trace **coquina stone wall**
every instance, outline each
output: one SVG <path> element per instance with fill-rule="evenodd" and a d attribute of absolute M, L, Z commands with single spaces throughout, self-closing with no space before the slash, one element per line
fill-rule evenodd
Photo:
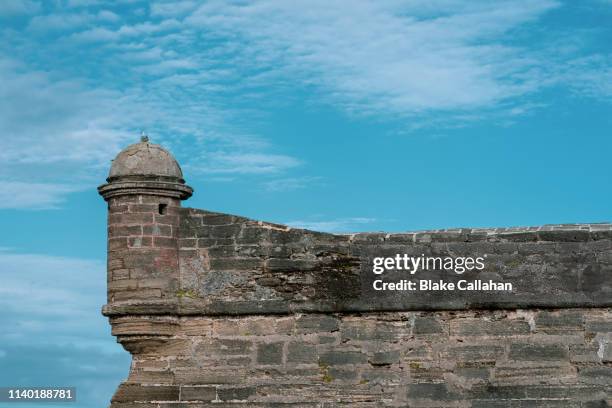
<path fill-rule="evenodd" d="M 370 407 L 606 407 L 612 405 L 612 224 L 546 226 L 530 228 L 464 229 L 395 234 L 375 233 L 336 235 L 309 231 L 229 215 L 181 207 L 181 200 L 192 193 L 183 186 L 182 173 L 171 166 L 171 174 L 161 178 L 148 174 L 143 184 L 131 173 L 100 188 L 109 205 L 108 248 L 108 302 L 103 311 L 110 319 L 113 334 L 134 358 L 129 374 L 112 398 L 111 408 L 289 407 L 293 408 Z M 413 275 L 396 269 L 376 276 L 372 268 L 374 257 L 391 257 L 397 254 L 484 258 L 485 268 L 458 274 L 444 270 L 419 271 Z M 450 282 L 484 280 L 512 283 L 512 291 L 374 291 L 372 285 L 377 278 L 386 281 L 431 279 Z M 144 140 L 136 150 L 151 149 Z"/>

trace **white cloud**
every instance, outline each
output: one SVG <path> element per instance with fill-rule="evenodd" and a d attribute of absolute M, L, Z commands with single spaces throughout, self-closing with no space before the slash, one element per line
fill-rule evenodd
<path fill-rule="evenodd" d="M 0 208 L 48 209 L 61 205 L 66 194 L 97 185 L 105 179 L 110 160 L 125 146 L 136 141 L 140 129 L 148 130 L 154 142 L 165 144 L 178 156 L 180 162 L 195 173 L 242 174 L 278 173 L 299 165 L 301 161 L 286 155 L 269 153 L 269 143 L 254 135 L 244 136 L 239 129 L 240 124 L 232 116 L 204 100 L 191 101 L 182 99 L 186 80 L 176 73 L 178 67 L 188 68 L 195 65 L 186 60 L 167 59 L 168 53 L 160 48 L 145 48 L 140 58 L 163 59 L 154 64 L 162 80 L 149 82 L 146 90 L 139 87 L 128 87 L 122 91 L 89 86 L 78 80 L 57 79 L 58 73 L 33 70 L 20 61 L 0 55 L 0 76 L 4 85 L 0 91 L 0 169 L 5 176 L 0 181 L 4 187 Z M 203 89 L 197 83 L 189 89 L 201 89 L 203 93 L 216 91 Z M 194 76 L 206 82 L 208 74 Z"/>
<path fill-rule="evenodd" d="M 115 22 L 120 20 L 120 17 L 115 13 L 109 10 L 102 10 L 98 12 L 97 18 L 102 21 Z"/>
<path fill-rule="evenodd" d="M 376 218 L 356 217 L 350 218 L 343 218 L 331 220 L 321 220 L 309 221 L 301 220 L 286 222 L 285 224 L 292 227 L 326 232 L 339 233 L 344 233 L 353 232 L 365 225 L 376 222 Z"/>
<path fill-rule="evenodd" d="M 313 177 L 308 176 L 304 177 L 293 177 L 277 179 L 269 181 L 263 183 L 264 187 L 267 191 L 274 192 L 279 192 L 292 191 L 300 189 L 306 188 L 315 184 L 320 184 L 322 177 Z"/>
<path fill-rule="evenodd" d="M 156 2 L 150 5 L 150 9 L 151 15 L 155 16 L 174 17 L 184 15 L 194 10 L 198 5 L 198 3 L 194 1 L 171 1 L 167 2 Z"/>
<path fill-rule="evenodd" d="M 202 6 L 186 20 L 192 27 L 235 39 L 228 46 L 248 64 L 246 69 L 266 69 L 299 79 L 303 85 L 315 85 L 328 101 L 342 106 L 349 111 L 409 114 L 430 110 L 462 110 L 489 107 L 505 100 L 521 96 L 537 89 L 540 77 L 534 68 L 540 64 L 535 55 L 519 47 L 507 45 L 505 33 L 537 18 L 558 5 L 555 1 L 507 1 L 492 3 L 469 2 L 460 4 L 442 1 L 425 5 L 421 2 L 336 2 L 317 1 L 289 2 L 270 0 L 254 3 L 210 2 Z"/>
<path fill-rule="evenodd" d="M 29 70 L 24 64 L 0 56 L 0 76 L 4 85 L 0 89 L 0 172 L 4 175 L 0 182 L 0 208 L 37 209 L 56 208 L 62 204 L 67 194 L 94 186 L 104 180 L 106 169 L 111 158 L 129 141 L 133 141 L 136 137 L 125 129 L 139 114 L 127 104 L 122 103 L 124 97 L 119 92 L 92 89 L 88 89 L 77 81 L 53 79 L 49 73 Z"/>
<path fill-rule="evenodd" d="M 119 92 L 97 89 L 89 89 L 77 81 L 55 79 L 45 72 L 28 70 L 27 66 L 0 55 L 0 76 L 3 82 L 0 92 L 0 134 L 4 135 L 0 141 L 0 158 L 2 163 L 26 163 L 35 164 L 61 162 L 78 162 L 82 165 L 92 165 L 108 159 L 110 152 L 116 152 L 121 143 L 125 141 L 126 134 L 114 129 L 117 125 L 126 126 L 126 119 L 120 120 L 121 115 L 126 115 L 129 121 L 134 115 L 134 110 L 122 102 L 124 97 Z"/>
<path fill-rule="evenodd" d="M 0 17 L 7 16 L 7 17 L 14 16 L 29 14 L 33 14 L 39 11 L 41 7 L 39 2 L 28 0 L 5 0 L 0 2 Z"/>
<path fill-rule="evenodd" d="M 608 101 L 612 93 L 612 55 L 607 56 L 601 55 L 593 55 L 588 57 L 578 58 L 571 61 L 564 67 L 563 73 L 559 76 L 559 80 L 569 85 L 572 90 L 577 93 L 585 96 L 601 98 Z"/>
<path fill-rule="evenodd" d="M 78 1 L 70 4 L 80 9 L 46 6 L 44 13 L 29 19 L 30 32 L 15 28 L 0 30 L 3 40 L 0 52 L 0 169 L 4 182 L 40 185 L 42 206 L 56 206 L 68 192 L 64 175 L 70 173 L 75 185 L 94 185 L 102 181 L 110 159 L 143 129 L 172 150 L 188 170 L 223 179 L 229 175 L 272 174 L 277 178 L 264 184 L 269 191 L 294 190 L 303 187 L 309 180 L 285 174 L 303 162 L 269 145 L 264 136 L 253 132 L 266 118 L 261 112 L 298 96 L 308 104 L 333 104 L 351 114 L 380 114 L 379 118 L 405 118 L 407 130 L 419 127 L 456 126 L 490 117 L 512 120 L 544 105 L 527 97 L 546 86 L 567 86 L 580 95 L 606 97 L 612 93 L 608 55 L 575 58 L 582 48 L 574 43 L 557 53 L 515 39 L 549 11 L 560 6 L 555 0 L 503 0 L 499 2 L 411 1 L 352 1 L 348 2 L 263 0 L 258 2 L 221 2 L 165 1 L 146 7 L 128 5 L 120 17 L 99 1 Z M 40 32 L 51 29 L 62 30 L 60 38 L 42 46 Z M 9 7 L 34 11 L 34 2 L 0 2 L 0 9 Z M 32 203 L 32 196 L 20 196 L 6 202 Z M 42 59 L 32 58 L 42 52 Z"/>
<path fill-rule="evenodd" d="M 70 30 L 76 30 L 84 26 L 96 24 L 101 22 L 104 23 L 108 22 L 112 23 L 120 20 L 119 16 L 113 12 L 108 10 L 102 10 L 95 14 L 85 12 L 73 13 L 59 12 L 34 16 L 28 23 L 27 29 L 35 31 Z"/>
<path fill-rule="evenodd" d="M 96 27 L 84 31 L 71 34 L 69 38 L 78 42 L 95 42 L 116 41 L 120 36 L 118 32 L 104 27 Z"/>
<path fill-rule="evenodd" d="M 93 16 L 88 14 L 71 14 L 65 13 L 63 14 L 57 14 L 39 15 L 32 18 L 28 25 L 28 29 L 36 31 L 51 30 L 65 30 L 78 28 L 88 23 L 92 20 Z"/>
<path fill-rule="evenodd" d="M 301 165 L 300 161 L 290 156 L 274 154 L 254 153 L 245 152 L 238 153 L 213 152 L 207 156 L 198 167 L 200 171 L 211 173 L 238 174 L 256 174 L 277 173 Z"/>
<path fill-rule="evenodd" d="M 146 22 L 130 25 L 124 25 L 115 30 L 100 26 L 88 29 L 84 31 L 73 33 L 68 38 L 77 42 L 94 42 L 117 41 L 124 39 L 137 38 L 141 36 L 155 35 L 179 29 L 182 25 L 177 19 L 168 19 L 157 23 Z"/>
<path fill-rule="evenodd" d="M 0 319 L 2 326 L 0 333 L 0 358 L 4 367 L 10 367 L 10 370 L 0 370 L 0 382 L 4 384 L 25 379 L 42 384 L 49 380 L 49 367 L 53 368 L 53 381 L 76 386 L 79 391 L 79 406 L 91 408 L 107 404 L 121 378 L 125 377 L 129 368 L 129 355 L 116 343 L 111 335 L 107 320 L 100 312 L 101 305 L 106 302 L 105 279 L 105 263 L 101 261 L 26 253 L 22 254 L 2 251 L 0 255 L 0 273 L 2 280 L 0 287 Z M 87 367 L 97 367 L 94 372 Z"/>
<path fill-rule="evenodd" d="M 148 22 L 132 25 L 123 25 L 118 31 L 119 36 L 127 36 L 125 37 L 134 36 L 149 35 L 179 29 L 182 25 L 178 20 L 174 19 L 168 19 L 162 21 L 159 23 L 154 23 Z"/>
<path fill-rule="evenodd" d="M 79 7 L 86 7 L 95 6 L 106 3 L 108 1 L 102 0 L 68 0 L 67 6 L 76 8 Z"/>
<path fill-rule="evenodd" d="M 223 65 L 228 67 L 221 78 L 199 78 L 199 85 L 211 91 L 230 76 L 233 80 L 230 89 L 241 92 L 244 97 L 258 97 L 256 89 L 263 87 L 270 90 L 299 86 L 318 90 L 315 98 L 341 107 L 350 112 L 416 115 L 435 110 L 464 112 L 476 109 L 493 109 L 503 102 L 513 101 L 542 87 L 546 74 L 537 52 L 511 44 L 512 38 L 505 33 L 516 31 L 560 5 L 555 1 L 507 0 L 493 4 L 482 2 L 459 3 L 446 1 L 428 2 L 342 2 L 330 4 L 323 1 L 284 2 L 277 0 L 266 0 L 254 3 L 209 2 L 198 7 L 192 1 L 164 2 L 151 5 L 151 15 L 163 17 L 161 21 L 153 20 L 124 25 L 117 29 L 100 26 L 71 34 L 71 40 L 122 44 L 137 39 L 148 43 L 149 49 L 158 52 L 157 59 L 143 60 L 144 55 L 133 53 L 136 64 L 127 68 L 139 73 L 177 79 L 186 72 L 196 75 Z M 176 17 L 187 14 L 184 22 Z"/>
<path fill-rule="evenodd" d="M 23 209 L 51 209 L 58 208 L 64 201 L 66 194 L 84 189 L 83 186 L 68 185 L 45 183 L 34 183 L 11 181 L 4 181 L 0 180 L 0 209 L 16 208 Z"/>
<path fill-rule="evenodd" d="M 87 342 L 103 340 L 105 333 L 99 333 L 99 338 L 93 338 L 88 330 L 99 325 L 102 318 L 92 320 L 92 315 L 98 318 L 100 308 L 105 302 L 105 263 L 99 261 L 34 254 L 23 254 L 8 252 L 0 252 L 0 271 L 4 283 L 0 287 L 0 307 L 5 319 L 9 316 L 10 322 L 6 322 L 0 335 L 0 343 L 26 341 L 38 342 L 37 338 L 42 335 L 52 337 L 66 342 L 79 341 Z"/>
<path fill-rule="evenodd" d="M 199 68 L 198 64 L 188 59 L 182 59 L 167 59 L 160 62 L 156 64 L 150 64 L 135 68 L 136 71 L 144 72 L 152 75 L 175 74 L 179 73 L 185 70 L 194 70 Z"/>

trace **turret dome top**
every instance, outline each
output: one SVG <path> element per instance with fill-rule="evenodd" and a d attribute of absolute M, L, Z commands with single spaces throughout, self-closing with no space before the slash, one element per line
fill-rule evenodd
<path fill-rule="evenodd" d="M 177 198 L 183 200 L 188 198 L 193 194 L 193 189 L 185 184 L 180 166 L 172 154 L 159 145 L 150 143 L 147 137 L 143 135 L 140 142 L 129 146 L 120 152 L 113 161 L 106 184 L 99 186 L 98 191 L 107 201 L 113 197 L 127 195 L 148 195 Z"/>
<path fill-rule="evenodd" d="M 157 144 L 150 143 L 147 137 L 143 136 L 140 142 L 127 147 L 118 154 L 112 163 L 108 178 L 109 182 L 122 178 L 132 178 L 133 176 L 156 177 L 164 179 L 173 179 L 179 182 L 184 183 L 182 171 L 174 156 L 161 146 Z"/>

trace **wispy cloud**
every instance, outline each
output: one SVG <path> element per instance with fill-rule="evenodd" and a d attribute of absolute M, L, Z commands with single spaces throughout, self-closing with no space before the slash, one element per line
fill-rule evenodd
<path fill-rule="evenodd" d="M 322 178 L 320 177 L 311 177 L 307 176 L 305 177 L 297 177 L 283 178 L 271 180 L 263 183 L 264 187 L 267 191 L 276 192 L 281 192 L 292 191 L 305 188 L 316 184 L 320 186 Z"/>
<path fill-rule="evenodd" d="M 542 73 L 535 69 L 542 63 L 533 52 L 511 44 L 505 35 L 560 5 L 554 1 L 504 1 L 495 3 L 467 2 L 349 2 L 288 2 L 270 0 L 254 3 L 207 2 L 185 20 L 191 27 L 227 36 L 234 39 L 226 45 L 252 68 L 265 69 L 297 79 L 304 85 L 318 87 L 325 99 L 350 111 L 409 114 L 430 110 L 466 110 L 485 107 L 537 90 Z"/>
<path fill-rule="evenodd" d="M 30 0 L 9 0 L 0 2 L 0 17 L 9 17 L 29 14 L 33 14 L 37 12 L 41 9 L 41 5 L 39 2 Z"/>
<path fill-rule="evenodd" d="M 10 251 L 0 251 L 0 271 L 4 282 L 0 288 L 0 309 L 3 315 L 3 329 L 0 335 L 0 344 L 18 343 L 23 344 L 30 342 L 37 344 L 41 335 L 54 339 L 56 343 L 92 345 L 98 342 L 107 346 L 105 324 L 105 319 L 99 314 L 100 306 L 105 303 L 105 264 L 99 261 L 34 254 L 23 254 Z"/>
<path fill-rule="evenodd" d="M 609 101 L 612 94 L 612 55 L 603 55 L 599 54 L 572 60 L 567 64 L 562 73 L 561 78 L 570 88 L 574 92 L 581 95 L 591 97 L 602 98 Z"/>
<path fill-rule="evenodd" d="M 119 92 L 101 89 L 89 88 L 79 81 L 53 78 L 54 74 L 29 69 L 25 64 L 0 54 L 0 76 L 4 84 L 0 89 L 0 172 L 3 173 L 0 208 L 41 209 L 55 208 L 61 204 L 67 194 L 88 188 L 103 178 L 104 169 L 123 144 L 134 139 L 127 129 L 130 124 L 124 118 L 137 116 L 135 110 L 122 103 L 125 99 Z"/>
<path fill-rule="evenodd" d="M 356 232 L 365 225 L 373 223 L 377 221 L 375 218 L 359 217 L 351 217 L 347 218 L 343 218 L 328 220 L 313 220 L 309 221 L 303 220 L 290 221 L 285 223 L 287 225 L 296 228 L 300 228 L 318 231 L 326 232 L 341 233 Z"/>
<path fill-rule="evenodd" d="M 0 209 L 18 208 L 23 209 L 54 209 L 59 207 L 64 201 L 66 195 L 73 192 L 83 189 L 83 187 L 63 184 L 39 183 L 32 183 L 0 180 Z"/>
<path fill-rule="evenodd" d="M 0 320 L 3 326 L 0 336 L 2 366 L 10 369 L 0 370 L 0 383 L 10 385 L 36 385 L 77 386 L 79 406 L 91 408 L 107 404 L 118 384 L 118 379 L 125 378 L 129 368 L 129 356 L 110 336 L 108 322 L 100 313 L 100 306 L 105 303 L 105 264 L 101 261 L 27 253 L 18 253 L 9 250 L 0 252 L 0 272 L 3 282 L 0 288 Z M 53 377 L 49 377 L 49 367 L 53 367 Z"/>
<path fill-rule="evenodd" d="M 124 25 L 115 30 L 101 27 L 96 27 L 72 34 L 69 38 L 76 41 L 81 42 L 118 41 L 122 39 L 126 39 L 137 38 L 144 35 L 151 35 L 178 30 L 182 26 L 176 19 L 168 19 L 157 23 L 146 22 L 132 25 Z"/>
<path fill-rule="evenodd" d="M 218 152 L 208 157 L 207 163 L 201 166 L 201 170 L 206 172 L 215 173 L 259 174 L 276 173 L 299 165 L 300 161 L 290 156 L 273 154 L 241 153 L 228 153 Z"/>
<path fill-rule="evenodd" d="M 0 140 L 0 169 L 5 176 L 2 208 L 39 209 L 53 208 L 61 204 L 67 194 L 95 185 L 105 178 L 105 171 L 114 155 L 124 146 L 136 140 L 139 129 L 153 130 L 151 134 L 154 142 L 165 144 L 178 154 L 185 150 L 184 164 L 196 173 L 215 174 L 248 174 L 279 173 L 301 164 L 299 160 L 288 155 L 269 153 L 269 142 L 255 135 L 245 137 L 239 126 L 224 124 L 226 118 L 229 124 L 237 122 L 205 100 L 194 104 L 188 100 L 177 103 L 171 93 L 180 94 L 176 86 L 178 71 L 194 66 L 189 61 L 176 58 L 166 60 L 167 52 L 151 51 L 139 57 L 143 60 L 154 62 L 135 69 L 161 76 L 160 81 L 150 83 L 146 94 L 139 86 L 121 90 L 99 86 L 90 86 L 83 80 L 57 78 L 58 73 L 35 70 L 18 60 L 0 55 L 0 76 L 4 84 L 0 91 L 0 132 L 3 136 Z M 65 185 L 67 173 L 73 183 L 69 186 Z"/>
<path fill-rule="evenodd" d="M 126 140 L 127 133 L 118 129 L 127 127 L 130 119 L 134 118 L 134 111 L 125 103 L 121 93 L 116 91 L 100 89 L 90 89 L 78 80 L 56 79 L 46 72 L 31 70 L 21 62 L 0 55 L 0 76 L 4 82 L 0 90 L 0 131 L 3 136 L 0 140 L 0 161 L 4 164 L 35 164 L 66 163 L 76 162 L 86 166 L 95 165 L 106 159 Z M 120 120 L 122 114 L 132 118 Z"/>
<path fill-rule="evenodd" d="M 78 182 L 94 184 L 102 180 L 110 159 L 144 127 L 156 142 L 167 144 L 191 171 L 212 175 L 250 175 L 275 174 L 278 181 L 266 183 L 267 190 L 300 189 L 304 182 L 290 173 L 305 160 L 282 151 L 260 130 L 268 109 L 296 97 L 310 104 L 332 105 L 350 114 L 375 115 L 377 120 L 404 118 L 408 129 L 421 127 L 458 126 L 492 117 L 516 118 L 544 105 L 530 96 L 552 85 L 571 89 L 578 96 L 606 98 L 610 95 L 609 55 L 583 55 L 581 47 L 569 47 L 562 53 L 542 41 L 519 41 L 515 38 L 536 38 L 529 31 L 531 24 L 564 5 L 554 0 L 505 0 L 498 2 L 409 1 L 354 1 L 346 2 L 265 0 L 257 2 L 223 2 L 165 1 L 146 6 L 129 3 L 120 8 L 108 1 L 76 0 L 41 6 L 34 1 L 0 1 L 0 14 L 18 16 L 0 30 L 0 168 L 7 183 L 49 184 L 42 208 L 60 204 L 67 172 Z"/>
<path fill-rule="evenodd" d="M 157 16 L 172 17 L 183 16 L 187 14 L 197 8 L 199 2 L 187 0 L 179 0 L 181 1 L 158 2 L 151 4 L 151 16 Z"/>
<path fill-rule="evenodd" d="M 73 30 L 81 28 L 87 25 L 106 23 L 111 23 L 119 21 L 120 17 L 114 12 L 107 10 L 102 10 L 96 13 L 58 13 L 34 16 L 29 22 L 27 26 L 27 30 L 38 31 L 49 31 L 54 30 L 58 31 L 65 30 Z"/>

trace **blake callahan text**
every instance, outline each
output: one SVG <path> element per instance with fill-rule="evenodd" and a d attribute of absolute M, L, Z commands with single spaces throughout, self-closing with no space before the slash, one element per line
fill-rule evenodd
<path fill-rule="evenodd" d="M 442 280 L 435 281 L 433 280 L 402 280 L 395 282 L 385 282 L 381 279 L 373 281 L 373 288 L 378 291 L 453 291 L 457 290 L 462 291 L 504 291 L 511 292 L 513 289 L 512 284 L 508 282 L 501 282 L 477 280 L 470 281 L 466 280 L 460 280 L 457 282 L 446 282 Z"/>

